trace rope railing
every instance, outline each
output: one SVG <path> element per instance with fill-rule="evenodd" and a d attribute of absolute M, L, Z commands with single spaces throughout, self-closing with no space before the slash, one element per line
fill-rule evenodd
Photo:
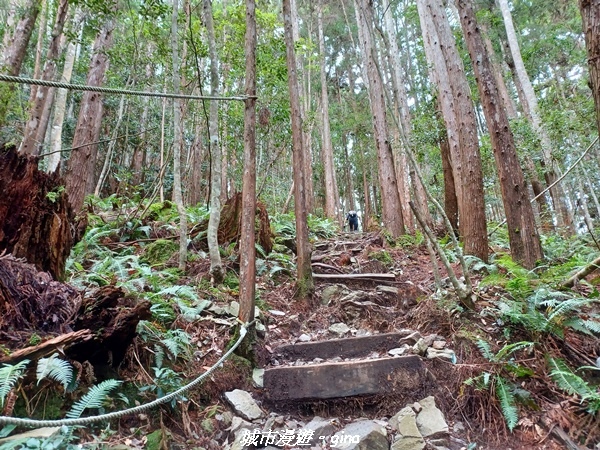
<path fill-rule="evenodd" d="M 50 427 L 73 426 L 79 426 L 116 419 L 129 415 L 141 413 L 168 402 L 180 395 L 188 391 L 199 384 L 209 375 L 224 363 L 238 347 L 246 336 L 248 328 L 254 323 L 252 322 L 240 325 L 240 330 L 239 337 L 229 350 L 212 366 L 199 376 L 189 383 L 174 391 L 164 396 L 145 404 L 119 411 L 88 417 L 71 419 L 41 420 L 0 416 L 0 425 L 14 425 L 32 427 Z"/>
<path fill-rule="evenodd" d="M 252 97 L 244 95 L 238 96 L 216 96 L 192 95 L 156 92 L 128 90 L 126 89 L 111 88 L 96 86 L 82 85 L 53 81 L 20 77 L 6 75 L 0 74 L 0 81 L 12 83 L 25 84 L 61 88 L 72 90 L 85 91 L 113 94 L 120 94 L 141 96 L 179 99 L 202 100 L 235 101 L 244 101 Z"/>

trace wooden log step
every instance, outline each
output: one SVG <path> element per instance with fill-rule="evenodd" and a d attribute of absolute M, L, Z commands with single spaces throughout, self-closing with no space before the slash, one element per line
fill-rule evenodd
<path fill-rule="evenodd" d="M 365 281 L 388 282 L 394 282 L 396 279 L 395 275 L 390 273 L 364 273 L 342 274 L 321 274 L 313 273 L 313 277 L 315 280 L 334 281 Z"/>
<path fill-rule="evenodd" d="M 328 399 L 371 394 L 389 394 L 404 395 L 408 397 L 425 386 L 427 379 L 426 371 L 424 365 L 418 356 L 413 355 L 399 357 L 345 362 L 316 364 L 301 366 L 278 367 L 266 369 L 264 375 L 264 387 L 267 398 L 273 401 L 296 400 L 313 400 Z"/>
<path fill-rule="evenodd" d="M 387 333 L 368 336 L 363 336 L 293 344 L 283 345 L 275 349 L 273 353 L 275 357 L 279 357 L 290 360 L 295 359 L 311 360 L 315 358 L 329 359 L 334 357 L 351 358 L 367 356 L 374 351 L 379 351 L 385 353 L 389 350 L 400 346 L 400 340 L 408 334 L 406 333 Z"/>

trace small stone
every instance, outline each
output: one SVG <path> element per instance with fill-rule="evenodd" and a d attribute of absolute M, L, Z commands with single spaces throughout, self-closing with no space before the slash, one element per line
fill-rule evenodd
<path fill-rule="evenodd" d="M 329 331 L 340 336 L 342 336 L 350 331 L 350 329 L 346 324 L 342 323 L 337 323 L 333 324 L 329 327 Z"/>
<path fill-rule="evenodd" d="M 263 417 L 265 415 L 256 402 L 248 392 L 236 388 L 235 390 L 224 393 L 225 397 L 239 415 L 250 421 Z"/>
<path fill-rule="evenodd" d="M 437 350 L 441 350 L 445 348 L 446 346 L 446 341 L 441 340 L 437 340 L 432 343 L 432 348 L 436 349 Z"/>
<path fill-rule="evenodd" d="M 441 411 L 435 406 L 435 399 L 432 395 L 419 402 L 423 409 L 418 413 L 416 421 L 419 430 L 424 438 L 434 438 L 443 437 L 448 434 L 448 426 Z"/>
<path fill-rule="evenodd" d="M 375 450 L 388 450 L 389 446 L 387 438 L 387 432 L 384 427 L 370 420 L 361 420 L 350 424 L 345 427 L 339 432 L 332 436 L 331 441 L 331 448 L 342 450 L 360 450 L 364 449 Z"/>
<path fill-rule="evenodd" d="M 407 348 L 406 347 L 402 347 L 400 348 L 395 348 L 388 350 L 388 354 L 391 356 L 399 356 L 405 353 Z"/>
<path fill-rule="evenodd" d="M 234 317 L 238 317 L 239 315 L 240 304 L 236 301 L 232 301 L 229 306 L 228 311 L 229 315 L 233 316 Z"/>
<path fill-rule="evenodd" d="M 285 312 L 277 310 L 269 310 L 269 312 L 271 315 L 280 316 L 285 316 L 286 314 Z"/>
<path fill-rule="evenodd" d="M 307 334 L 304 333 L 299 336 L 298 340 L 302 342 L 307 342 L 311 341 L 312 337 Z"/>
<path fill-rule="evenodd" d="M 431 347 L 426 350 L 426 355 L 428 359 L 440 358 L 444 358 L 449 360 L 453 363 L 457 362 L 456 354 L 453 350 L 447 349 L 437 350 Z"/>
<path fill-rule="evenodd" d="M 263 386 L 263 382 L 264 374 L 265 370 L 260 368 L 255 368 L 254 370 L 253 368 L 252 378 L 255 385 L 256 386 L 262 388 Z"/>

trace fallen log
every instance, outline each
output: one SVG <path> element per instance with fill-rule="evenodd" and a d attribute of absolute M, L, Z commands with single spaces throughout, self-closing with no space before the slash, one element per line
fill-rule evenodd
<path fill-rule="evenodd" d="M 33 360 L 37 360 L 41 358 L 48 357 L 56 352 L 64 353 L 67 349 L 75 344 L 91 340 L 94 336 L 90 330 L 86 329 L 64 334 L 43 342 L 35 346 L 23 348 L 8 355 L 0 355 L 0 363 L 15 364 L 25 359 Z"/>
<path fill-rule="evenodd" d="M 600 256 L 593 261 L 589 264 L 577 272 L 564 282 L 562 284 L 563 287 L 572 287 L 580 280 L 584 278 L 596 270 L 600 268 Z"/>

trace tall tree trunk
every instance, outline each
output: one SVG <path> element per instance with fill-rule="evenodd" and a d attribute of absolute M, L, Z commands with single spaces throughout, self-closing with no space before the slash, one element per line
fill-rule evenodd
<path fill-rule="evenodd" d="M 0 73 L 12 76 L 19 75 L 35 23 L 40 10 L 40 0 L 28 0 L 23 7 L 20 19 L 17 23 L 15 29 L 10 38 L 4 40 L 6 43 L 0 64 Z M 0 86 L 0 128 L 5 124 L 6 116 L 15 87 L 14 83 L 2 83 Z M 8 31 L 6 31 L 4 36 L 8 35 Z"/>
<path fill-rule="evenodd" d="M 246 96 L 244 112 L 244 159 L 242 195 L 242 207 L 240 249 L 240 292 L 239 297 L 240 305 L 239 318 L 244 324 L 254 320 L 255 310 L 256 256 L 255 239 L 256 187 L 256 51 L 257 42 L 255 8 L 255 0 L 246 0 L 246 24 L 245 47 L 246 62 L 245 73 L 245 92 Z"/>
<path fill-rule="evenodd" d="M 528 188 L 519 162 L 513 137 L 503 103 L 495 82 L 493 71 L 475 16 L 471 0 L 457 0 L 460 16 L 460 20 L 473 66 L 481 101 L 487 124 L 498 171 L 509 235 L 509 241 L 513 259 L 529 269 L 535 268 L 536 262 L 544 257 L 534 218 L 533 211 L 528 195 Z"/>
<path fill-rule="evenodd" d="M 451 162 L 450 149 L 448 140 L 445 136 L 439 143 L 441 155 L 442 167 L 444 182 L 444 210 L 455 233 L 459 234 L 458 221 L 458 215 L 459 215 L 457 194 Z"/>
<path fill-rule="evenodd" d="M 377 150 L 379 183 L 381 188 L 383 224 L 393 237 L 397 237 L 405 233 L 404 223 L 398 188 L 398 182 L 395 171 L 394 162 L 387 125 L 386 110 L 382 81 L 377 65 L 377 53 L 372 33 L 373 21 L 372 4 L 367 0 L 355 0 L 361 40 L 360 44 L 363 62 L 367 68 L 368 76 L 368 89 Z"/>
<path fill-rule="evenodd" d="M 148 138 L 148 134 L 146 129 L 148 126 L 148 118 L 150 103 L 150 97 L 143 97 L 142 100 L 143 107 L 140 122 L 140 127 L 142 132 L 139 145 L 136 146 L 132 158 L 131 168 L 132 176 L 131 181 L 132 185 L 137 186 L 141 184 L 144 179 L 143 166 L 146 150 L 149 145 Z M 145 69 L 146 81 L 151 81 L 153 78 L 153 72 L 151 63 L 147 63 Z M 148 44 L 147 51 L 150 56 L 152 50 L 152 45 Z"/>
<path fill-rule="evenodd" d="M 44 37 L 46 33 L 48 5 L 48 0 L 41 0 L 41 11 L 39 15 L 37 38 L 36 50 L 33 74 L 33 78 L 35 79 L 39 78 L 40 74 L 41 61 L 44 44 Z M 29 100 L 30 104 L 33 104 L 37 92 L 38 86 L 36 85 L 31 85 L 30 90 L 30 95 Z"/>
<path fill-rule="evenodd" d="M 103 94 L 86 90 L 82 97 L 77 124 L 75 130 L 72 145 L 73 149 L 65 173 L 66 188 L 72 208 L 77 212 L 81 210 L 87 190 L 88 179 L 93 179 L 97 152 L 97 142 L 99 138 L 103 113 Z M 96 36 L 86 84 L 90 86 L 103 86 L 105 74 L 109 64 L 108 51 L 112 45 L 115 20 L 109 17 Z"/>
<path fill-rule="evenodd" d="M 314 213 L 315 207 L 315 200 L 313 176 L 312 149 L 312 142 L 313 122 L 307 120 L 307 116 L 311 110 L 312 87 L 311 64 L 307 63 L 301 58 L 296 58 L 297 71 L 301 73 L 303 65 L 305 74 L 306 86 L 302 83 L 298 82 L 298 94 L 300 102 L 300 112 L 303 125 L 302 131 L 303 135 L 303 147 L 305 152 L 304 165 L 303 171 L 305 175 L 304 179 L 305 207 L 308 213 Z M 292 36 L 294 44 L 300 40 L 299 30 L 299 20 L 296 0 L 290 0 L 290 11 L 292 26 Z"/>
<path fill-rule="evenodd" d="M 187 216 L 182 197 L 181 168 L 181 153 L 184 145 L 183 134 L 182 114 L 183 102 L 181 99 L 174 99 L 173 104 L 173 124 L 174 128 L 173 143 L 173 200 L 177 207 L 180 222 L 179 233 L 179 261 L 178 266 L 181 271 L 185 272 L 187 259 Z M 180 93 L 180 67 L 178 43 L 178 14 L 179 0 L 174 0 L 173 4 L 171 28 L 171 38 L 173 93 Z"/>
<path fill-rule="evenodd" d="M 284 30 L 286 46 L 286 56 L 288 72 L 288 84 L 290 99 L 292 130 L 293 163 L 295 222 L 296 226 L 297 270 L 297 297 L 301 299 L 308 299 L 314 290 L 314 284 L 311 265 L 311 246 L 308 234 L 306 201 L 305 180 L 306 175 L 303 170 L 305 166 L 306 151 L 303 145 L 302 122 L 300 101 L 298 87 L 297 67 L 292 29 L 292 22 L 290 0 L 283 0 L 283 8 Z"/>
<path fill-rule="evenodd" d="M 501 10 L 516 74 L 524 96 L 523 100 L 527 104 L 528 118 L 541 143 L 545 177 L 548 186 L 552 185 L 560 175 L 560 170 L 552 154 L 552 145 L 548 134 L 543 125 L 539 111 L 538 101 L 531 82 L 524 65 L 510 11 L 508 5 L 508 0 L 497 0 Z M 549 189 L 557 216 L 558 226 L 569 235 L 573 233 L 573 222 L 566 198 L 565 192 L 560 183 Z"/>
<path fill-rule="evenodd" d="M 220 145 L 218 125 L 218 104 L 216 100 L 211 100 L 209 108 L 209 137 L 211 157 L 211 183 L 210 214 L 207 232 L 207 239 L 211 265 L 210 272 L 215 285 L 222 283 L 225 273 L 222 265 L 217 235 L 220 221 L 221 168 L 222 158 Z M 219 92 L 219 79 L 212 6 L 211 0 L 204 0 L 203 4 L 205 25 L 207 29 L 210 64 L 210 74 L 211 96 L 217 96 Z"/>
<path fill-rule="evenodd" d="M 323 5 L 323 0 L 319 0 L 317 17 L 320 60 L 321 102 L 322 136 L 322 158 L 324 173 L 325 207 L 325 216 L 331 219 L 339 221 L 339 213 L 338 209 L 339 201 L 339 196 L 334 164 L 329 115 L 329 107 L 328 86 L 325 69 L 325 58 L 326 60 L 322 13 Z"/>
<path fill-rule="evenodd" d="M 57 169 L 61 161 L 62 135 L 64 120 L 65 118 L 68 90 L 64 88 L 57 88 L 56 95 L 54 101 L 54 114 L 51 126 L 51 130 L 49 154 L 47 162 L 47 172 L 52 173 Z M 69 41 L 64 52 L 65 56 L 62 75 L 60 79 L 61 83 L 70 83 L 76 56 L 76 50 L 77 46 L 75 42 Z M 84 17 L 83 10 L 78 8 L 72 23 L 71 31 L 75 34 L 81 36 L 82 28 L 82 24 Z"/>
<path fill-rule="evenodd" d="M 55 88 L 43 86 L 39 86 L 36 90 L 36 94 L 31 107 L 29 118 L 25 125 L 24 136 L 19 149 L 20 153 L 35 155 L 39 155 L 43 144 L 47 129 Z M 68 11 L 68 0 L 60 0 L 52 32 L 52 36 L 46 57 L 41 79 L 49 81 L 54 80 L 56 73 L 56 64 L 60 54 L 62 34 Z"/>
<path fill-rule="evenodd" d="M 600 134 L 600 5 L 597 1 L 591 0 L 579 0 L 579 6 L 582 18 L 583 32 L 584 32 L 588 59 L 588 65 L 589 75 L 592 93 L 594 99 L 596 114 L 596 122 L 598 131 Z"/>
<path fill-rule="evenodd" d="M 460 234 L 464 244 L 464 252 L 478 257 L 483 260 L 487 260 L 488 252 L 488 244 L 483 185 L 483 179 L 474 109 L 469 87 L 460 56 L 441 0 L 418 0 L 417 3 L 427 58 L 430 65 L 430 76 L 438 91 L 440 103 L 447 131 L 453 173 L 458 201 Z"/>

